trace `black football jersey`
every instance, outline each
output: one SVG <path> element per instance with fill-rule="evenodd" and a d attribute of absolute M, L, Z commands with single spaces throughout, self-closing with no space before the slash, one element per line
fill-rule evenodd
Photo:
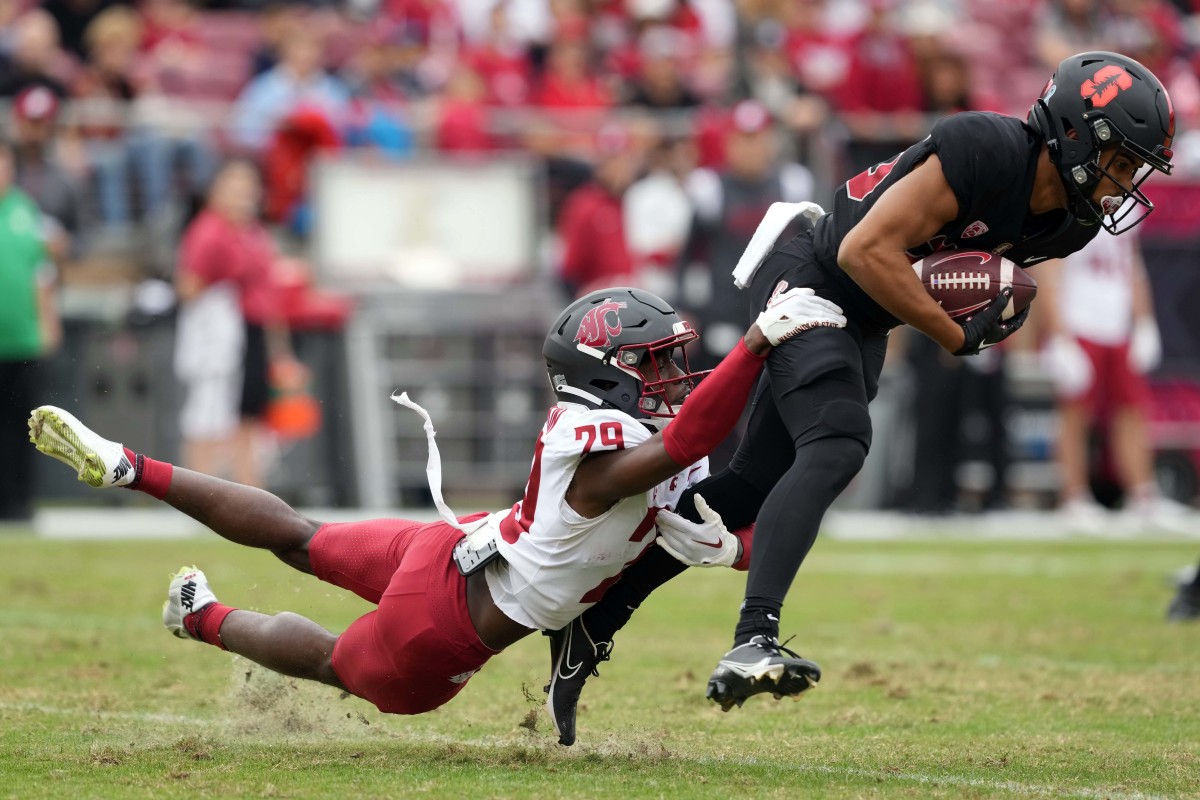
<path fill-rule="evenodd" d="M 988 112 L 964 112 L 937 121 L 929 136 L 889 161 L 877 165 L 847 181 L 836 193 L 833 210 L 818 221 L 813 234 L 817 265 L 823 273 L 822 293 L 841 305 L 848 315 L 868 329 L 887 330 L 901 323 L 869 297 L 837 264 L 837 249 L 845 236 L 864 216 L 881 194 L 930 155 L 938 154 L 945 178 L 959 201 L 959 214 L 930 240 L 908 252 L 911 262 L 946 248 L 990 251 L 1027 267 L 1047 259 L 1063 257 L 1081 249 L 1099 232 L 1100 225 L 1083 223 L 1063 209 L 1035 216 L 1028 210 L 1042 139 L 1020 119 Z"/>

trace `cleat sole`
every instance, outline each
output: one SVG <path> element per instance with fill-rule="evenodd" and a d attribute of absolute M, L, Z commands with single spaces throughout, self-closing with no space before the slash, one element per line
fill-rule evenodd
<path fill-rule="evenodd" d="M 35 444 L 37 450 L 75 469 L 79 480 L 94 488 L 103 488 L 107 469 L 96 453 L 85 446 L 67 424 L 54 412 L 42 408 L 33 412 L 29 421 L 30 441 Z"/>
<path fill-rule="evenodd" d="M 726 669 L 720 666 L 710 678 L 705 697 L 717 703 L 725 713 L 736 706 L 740 708 L 748 698 L 758 694 L 770 693 L 777 701 L 787 696 L 798 698 L 815 685 L 819 679 L 797 665 L 785 665 L 777 664 L 758 671 Z"/>

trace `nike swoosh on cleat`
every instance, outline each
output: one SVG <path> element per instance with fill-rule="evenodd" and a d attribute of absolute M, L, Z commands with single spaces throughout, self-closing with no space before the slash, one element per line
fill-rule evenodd
<path fill-rule="evenodd" d="M 573 639 L 573 624 L 568 626 L 564 646 L 562 662 L 558 671 L 559 676 L 563 678 L 570 678 L 574 676 L 583 665 L 582 661 L 576 664 L 572 665 L 569 660 L 570 652 Z"/>

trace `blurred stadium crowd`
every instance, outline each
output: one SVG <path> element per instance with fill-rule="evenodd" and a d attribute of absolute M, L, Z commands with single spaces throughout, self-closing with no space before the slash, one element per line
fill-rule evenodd
<path fill-rule="evenodd" d="M 527 150 L 552 162 L 551 211 L 556 219 L 563 193 L 583 181 L 579 174 L 619 144 L 589 135 L 616 116 L 631 120 L 632 145 L 642 156 L 661 152 L 655 146 L 684 139 L 692 146 L 671 168 L 720 166 L 724 160 L 723 131 L 737 122 L 727 112 L 739 99 L 757 99 L 787 135 L 785 152 L 813 168 L 823 189 L 924 135 L 931 116 L 969 108 L 1022 115 L 1060 58 L 1083 49 L 1114 49 L 1141 60 L 1168 84 L 1184 132 L 1200 119 L 1196 0 L 957 0 L 351 0 L 343 3 L 68 0 L 0 2 L 0 100 L 11 103 L 10 134 L 18 145 L 18 171 L 46 212 L 61 221 L 76 256 L 129 246 L 131 232 L 163 239 L 133 250 L 169 269 L 170 244 L 193 197 L 204 186 L 222 155 L 251 154 L 266 170 L 266 218 L 302 235 L 311 227 L 304 196 L 305 166 L 317 151 L 368 148 L 389 157 Z"/>
<path fill-rule="evenodd" d="M 254 162 L 262 174 L 261 212 L 282 254 L 310 257 L 315 226 L 311 164 L 341 153 L 395 164 L 442 159 L 468 164 L 520 153 L 544 174 L 543 240 L 527 275 L 569 295 L 606 284 L 643 284 L 674 301 L 701 323 L 711 355 L 728 351 L 726 331 L 745 324 L 736 294 L 717 290 L 771 201 L 812 199 L 827 204 L 837 184 L 922 138 L 939 116 L 962 110 L 990 110 L 1022 117 L 1062 57 L 1084 50 L 1113 49 L 1146 63 L 1169 88 L 1177 117 L 1176 178 L 1151 183 L 1151 199 L 1169 182 L 1194 191 L 1172 195 L 1147 237 L 1163 233 L 1185 243 L 1171 258 L 1194 254 L 1195 186 L 1200 166 L 1200 0 L 394 0 L 321 1 L 190 0 L 0 0 L 0 123 L 12 149 L 16 183 L 40 206 L 59 285 L 68 289 L 177 278 L 181 242 L 222 165 L 234 157 Z M 278 258 L 291 282 L 307 278 L 297 261 Z M 934 451 L 928 457 L 954 465 L 962 456 Z M 1194 497 L 1193 485 L 1173 494 Z"/>

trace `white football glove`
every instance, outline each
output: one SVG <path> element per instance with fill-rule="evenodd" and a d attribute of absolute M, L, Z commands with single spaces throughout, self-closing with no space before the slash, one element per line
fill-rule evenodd
<path fill-rule="evenodd" d="M 1145 374 L 1157 367 L 1162 361 L 1162 345 L 1158 327 L 1153 317 L 1141 317 L 1135 321 L 1132 331 L 1128 351 L 1128 364 L 1136 373 Z"/>
<path fill-rule="evenodd" d="M 694 502 L 703 522 L 695 523 L 675 513 L 666 510 L 658 512 L 655 522 L 658 530 L 657 544 L 682 563 L 696 567 L 733 566 L 741 556 L 741 544 L 738 538 L 727 530 L 720 515 L 711 509 L 700 495 L 695 495 Z"/>
<path fill-rule="evenodd" d="M 811 288 L 802 287 L 789 290 L 771 298 L 756 320 L 756 324 L 773 346 L 790 339 L 802 332 L 815 327 L 845 327 L 846 321 L 839 306 L 823 298 L 817 296 Z"/>
<path fill-rule="evenodd" d="M 1091 360 L 1075 338 L 1067 335 L 1056 335 L 1050 339 L 1043 353 L 1044 367 L 1049 376 L 1056 391 L 1061 396 L 1070 398 L 1080 395 L 1091 386 L 1094 376 Z"/>

